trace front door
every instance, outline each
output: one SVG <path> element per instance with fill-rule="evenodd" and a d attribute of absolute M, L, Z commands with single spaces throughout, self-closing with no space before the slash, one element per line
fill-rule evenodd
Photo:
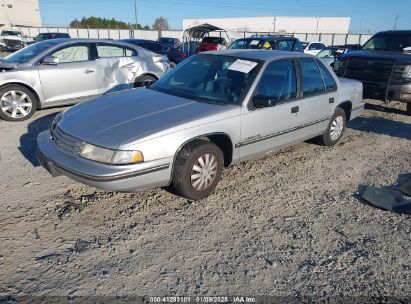
<path fill-rule="evenodd" d="M 299 124 L 299 103 L 298 96 L 296 71 L 293 60 L 289 59 L 285 60 L 277 60 L 270 63 L 263 73 L 258 83 L 256 90 L 253 95 L 271 99 L 275 103 L 272 107 L 256 108 L 250 103 L 247 110 L 243 111 L 241 122 L 241 140 L 237 147 L 240 147 L 240 157 L 245 158 L 286 145 L 299 139 L 293 135 Z"/>
<path fill-rule="evenodd" d="M 90 50 L 88 44 L 77 44 L 66 46 L 47 55 L 59 58 L 59 63 L 51 65 L 41 64 L 38 67 L 39 75 L 43 92 L 45 103 L 60 101 L 77 101 L 84 98 L 92 96 L 97 94 L 96 69 L 96 65 L 94 61 L 90 60 Z"/>

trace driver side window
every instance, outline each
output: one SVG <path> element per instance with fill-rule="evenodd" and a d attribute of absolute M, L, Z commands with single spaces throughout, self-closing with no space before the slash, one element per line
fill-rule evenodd
<path fill-rule="evenodd" d="M 59 59 L 59 62 L 62 63 L 78 62 L 87 61 L 89 60 L 89 50 L 88 46 L 82 45 L 74 45 L 76 46 L 71 46 L 61 49 L 51 55 Z"/>
<path fill-rule="evenodd" d="M 293 61 L 291 60 L 278 60 L 270 63 L 267 67 L 262 76 L 260 80 L 257 88 L 258 92 L 257 94 L 262 96 L 269 97 L 277 101 L 285 101 L 297 98 L 297 85 L 296 74 Z"/>

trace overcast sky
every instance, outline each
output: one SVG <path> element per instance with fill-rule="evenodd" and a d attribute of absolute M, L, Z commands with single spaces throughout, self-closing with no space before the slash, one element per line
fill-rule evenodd
<path fill-rule="evenodd" d="M 137 0 L 138 16 L 138 23 L 151 26 L 156 17 L 162 16 L 168 19 L 171 29 L 182 29 L 182 19 L 205 18 L 235 17 L 272 16 L 346 16 L 351 17 L 351 32 L 357 32 L 376 31 L 390 29 L 394 27 L 396 17 L 398 16 L 397 29 L 411 29 L 411 0 L 327 0 L 284 0 L 280 1 L 272 0 L 143 0 Z M 40 9 L 44 25 L 57 25 L 66 26 L 75 18 L 94 16 L 109 18 L 113 17 L 122 21 L 134 23 L 134 0 L 40 0 Z"/>

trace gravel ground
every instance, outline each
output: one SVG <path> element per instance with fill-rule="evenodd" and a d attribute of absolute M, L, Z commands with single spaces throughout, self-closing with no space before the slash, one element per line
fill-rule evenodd
<path fill-rule="evenodd" d="M 35 160 L 36 135 L 50 125 L 52 117 L 63 108 L 40 111 L 27 122 L 17 123 L 0 122 L 1 183 L 0 188 L 0 295 L 73 296 L 98 295 L 122 296 L 145 295 L 227 295 L 324 296 L 391 296 L 401 298 L 411 295 L 411 216 L 395 214 L 373 208 L 358 199 L 358 192 L 362 185 L 390 186 L 403 182 L 411 173 L 411 118 L 404 115 L 405 105 L 398 103 L 383 105 L 370 101 L 364 115 L 351 123 L 340 143 L 335 148 L 327 148 L 310 143 L 303 143 L 227 168 L 216 193 L 204 200 L 191 202 L 160 189 L 132 194 L 125 194 L 100 191 L 77 183 L 65 177 L 52 178 Z"/>

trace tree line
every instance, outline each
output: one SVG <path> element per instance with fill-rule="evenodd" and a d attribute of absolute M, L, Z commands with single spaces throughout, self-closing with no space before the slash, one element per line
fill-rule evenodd
<path fill-rule="evenodd" d="M 79 20 L 75 19 L 68 25 L 72 28 L 89 28 L 93 29 L 100 28 L 123 29 L 151 30 L 150 29 L 161 31 L 169 29 L 168 21 L 163 17 L 156 18 L 151 28 L 147 25 L 143 26 L 140 24 L 132 24 L 117 20 L 114 18 L 109 19 L 107 18 L 103 18 L 91 16 L 87 18 L 85 17 Z"/>

